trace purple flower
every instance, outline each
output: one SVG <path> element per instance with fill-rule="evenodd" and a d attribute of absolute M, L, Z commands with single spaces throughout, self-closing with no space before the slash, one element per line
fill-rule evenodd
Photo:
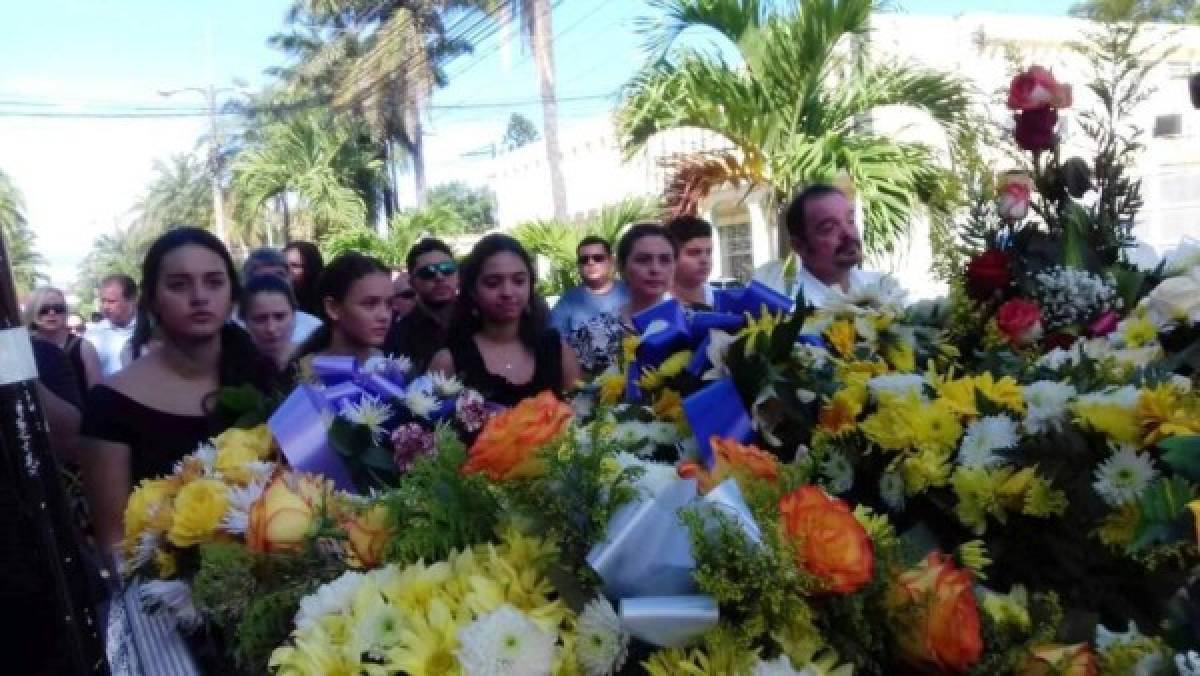
<path fill-rule="evenodd" d="M 465 389 L 456 401 L 456 416 L 468 433 L 473 433 L 481 429 L 491 415 L 481 394 L 474 390 Z"/>
<path fill-rule="evenodd" d="M 390 435 L 394 452 L 393 459 L 397 470 L 403 473 L 408 471 L 415 460 L 420 457 L 430 455 L 436 452 L 434 434 L 418 423 L 410 422 L 400 426 Z"/>

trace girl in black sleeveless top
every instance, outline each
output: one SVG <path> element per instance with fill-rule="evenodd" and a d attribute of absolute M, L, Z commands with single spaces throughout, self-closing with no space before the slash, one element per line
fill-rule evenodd
<path fill-rule="evenodd" d="M 550 390 L 560 395 L 580 378 L 581 372 L 575 355 L 555 330 L 546 328 L 546 307 L 533 289 L 536 278 L 532 259 L 516 240 L 504 234 L 491 234 L 480 240 L 460 268 L 461 285 L 448 348 L 437 352 L 430 365 L 430 370 L 456 376 L 468 387 L 476 389 L 490 402 L 510 407 L 525 398 Z"/>

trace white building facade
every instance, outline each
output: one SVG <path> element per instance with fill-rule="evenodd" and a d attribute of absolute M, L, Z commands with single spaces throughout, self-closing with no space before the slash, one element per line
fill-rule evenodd
<path fill-rule="evenodd" d="M 1073 84 L 1076 105 L 1061 114 L 1061 127 L 1068 153 L 1091 159 L 1079 126 L 1078 113 L 1097 103 L 1085 85 L 1091 74 L 1087 62 L 1069 46 L 1097 26 L 1078 19 L 967 14 L 955 17 L 878 14 L 870 44 L 872 58 L 882 62 L 910 63 L 959 74 L 967 78 L 982 112 L 1000 128 L 1011 128 L 1011 113 L 1004 107 L 1004 94 L 1013 71 L 1013 55 L 1023 68 L 1036 63 L 1051 69 L 1060 81 Z M 1155 92 L 1138 107 L 1131 122 L 1145 131 L 1141 139 L 1145 146 L 1133 171 L 1142 178 L 1144 203 L 1134 234 L 1161 253 L 1187 236 L 1200 238 L 1200 113 L 1190 106 L 1186 76 L 1200 71 L 1200 27 L 1147 27 L 1148 43 L 1174 48 L 1174 52 L 1152 72 L 1146 84 Z M 598 119 L 560 130 L 568 208 L 573 219 L 585 219 L 604 206 L 631 197 L 662 194 L 670 174 L 663 161 L 690 153 L 730 148 L 728 141 L 702 130 L 677 130 L 659 135 L 630 158 L 623 157 L 610 119 Z M 767 206 L 764 190 L 727 188 L 713 192 L 701 205 L 701 214 L 716 226 L 714 276 L 747 280 L 752 269 L 781 256 L 775 212 Z M 497 157 L 486 172 L 487 182 L 498 197 L 497 224 L 506 228 L 525 221 L 550 218 L 552 214 L 544 147 L 539 142 Z M 889 256 L 870 261 L 867 266 L 896 275 L 915 299 L 937 295 L 945 289 L 930 273 L 932 259 L 926 222 L 913 222 L 909 237 Z M 936 124 L 918 111 L 891 108 L 877 112 L 872 121 L 875 131 L 901 139 L 926 142 L 944 153 L 947 142 Z M 997 171 L 1012 168 L 1012 162 L 997 148 Z"/>

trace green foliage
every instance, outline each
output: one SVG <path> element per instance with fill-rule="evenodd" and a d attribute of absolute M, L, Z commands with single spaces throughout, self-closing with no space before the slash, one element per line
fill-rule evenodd
<path fill-rule="evenodd" d="M 23 196 L 4 171 L 0 171 L 0 233 L 3 237 L 9 264 L 18 293 L 29 291 L 48 278 L 38 269 L 46 264 L 44 257 L 35 249 L 36 235 L 25 218 Z"/>
<path fill-rule="evenodd" d="M 1161 458 L 1175 473 L 1191 481 L 1200 481 L 1200 436 L 1180 436 L 1165 439 L 1159 442 L 1158 446 L 1164 451 Z"/>
<path fill-rule="evenodd" d="M 425 209 L 418 210 L 438 215 L 440 221 L 432 224 L 438 231 L 449 232 L 468 232 L 477 233 L 486 231 L 495 226 L 496 196 L 488 187 L 473 188 L 462 182 L 455 181 L 433 187 L 427 192 Z"/>
<path fill-rule="evenodd" d="M 92 305 L 100 282 L 105 276 L 112 274 L 126 274 L 140 283 L 142 264 L 146 250 L 163 231 L 151 225 L 143 223 L 134 223 L 124 227 L 114 227 L 113 231 L 96 237 L 89 252 L 83 261 L 76 279 L 76 291 L 81 299 L 81 306 L 88 307 Z"/>
<path fill-rule="evenodd" d="M 1190 540 L 1193 532 L 1190 528 L 1192 521 L 1190 511 L 1186 506 L 1195 496 L 1195 489 L 1183 477 L 1173 476 L 1169 478 L 1161 478 L 1150 485 L 1143 493 L 1138 502 L 1140 515 L 1134 538 L 1129 547 L 1130 553 L 1136 553 L 1154 545 L 1171 543 L 1182 540 Z"/>
<path fill-rule="evenodd" d="M 214 222 L 212 183 L 203 160 L 191 154 L 180 153 L 172 155 L 165 160 L 156 159 L 153 166 L 154 176 L 144 195 L 134 207 L 140 223 L 148 229 L 160 232 L 168 228 L 186 225 L 212 229 Z"/>
<path fill-rule="evenodd" d="M 500 512 L 499 502 L 491 490 L 487 479 L 479 474 L 463 475 L 460 470 L 466 458 L 466 448 L 451 429 L 443 426 L 436 431 L 437 455 L 418 459 L 398 487 L 385 496 L 392 530 L 398 534 L 389 542 L 386 557 L 389 561 L 406 564 L 420 560 L 439 560 L 445 558 L 450 551 L 493 540 Z"/>
<path fill-rule="evenodd" d="M 663 0 L 657 4 L 664 14 L 660 22 L 644 24 L 649 43 L 659 54 L 626 86 L 618 118 L 619 132 L 628 153 L 635 151 L 660 131 L 693 126 L 720 134 L 740 152 L 746 172 L 769 184 L 778 200 L 807 184 L 842 177 L 850 178 L 864 207 L 864 242 L 870 251 L 889 251 L 922 206 L 943 213 L 957 206 L 959 190 L 949 174 L 941 168 L 927 145 L 900 141 L 871 131 L 866 121 L 873 110 L 896 104 L 924 111 L 948 133 L 952 146 L 962 143 L 969 97 L 965 83 L 957 76 L 903 64 L 872 63 L 864 54 L 874 0 L 806 0 L 794 3 L 750 3 L 739 0 Z M 679 35 L 692 26 L 719 32 L 738 51 L 736 60 L 674 44 Z"/>
<path fill-rule="evenodd" d="M 301 600 L 342 572 L 340 564 L 324 557 L 313 549 L 295 553 L 256 554 L 241 544 L 215 542 L 201 546 L 199 570 L 192 583 L 193 600 L 206 617 L 215 624 L 230 645 L 235 665 L 225 665 L 241 674 L 265 673 L 271 652 L 285 641 L 290 632 Z"/>
<path fill-rule="evenodd" d="M 513 113 L 508 121 L 502 142 L 502 146 L 507 150 L 511 151 L 540 140 L 540 135 L 535 124 L 525 116 L 518 113 Z"/>
<path fill-rule="evenodd" d="M 993 674 L 1004 674 L 1017 673 L 1019 668 L 1025 663 L 1032 649 L 1038 646 L 1060 642 L 1058 632 L 1063 622 L 1063 612 L 1056 594 L 1050 592 L 1031 594 L 1027 608 L 1031 622 L 1027 629 L 1007 624 L 998 624 L 985 612 L 980 612 L 981 632 L 984 643 L 984 658 L 973 666 L 967 673 L 973 676 L 989 676 Z"/>
<path fill-rule="evenodd" d="M 1195 0 L 1082 0 L 1072 5 L 1068 11 L 1070 15 L 1101 21 L 1146 21 L 1170 23 L 1200 23 L 1200 9 Z"/>

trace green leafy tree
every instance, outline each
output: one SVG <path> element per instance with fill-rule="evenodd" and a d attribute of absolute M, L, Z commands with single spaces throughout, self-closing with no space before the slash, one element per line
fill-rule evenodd
<path fill-rule="evenodd" d="M 46 264 L 45 258 L 35 249 L 36 236 L 26 219 L 23 197 L 11 180 L 4 172 L 0 170 L 0 232 L 3 236 L 11 272 L 18 294 L 29 291 L 48 278 L 38 269 Z"/>
<path fill-rule="evenodd" d="M 520 241 L 526 249 L 539 258 L 539 265 L 543 262 L 548 264 L 548 269 L 541 270 L 542 278 L 539 284 L 539 291 L 545 295 L 560 295 L 567 289 L 579 283 L 576 273 L 576 250 L 579 243 L 585 236 L 596 235 L 615 245 L 620 232 L 625 226 L 638 221 L 656 218 L 662 215 L 661 205 L 655 200 L 646 198 L 635 198 L 604 207 L 595 218 L 583 223 L 568 223 L 560 221 L 537 221 L 524 223 L 515 227 L 511 234 Z"/>
<path fill-rule="evenodd" d="M 382 178 L 382 166 L 362 139 L 356 125 L 319 110 L 310 110 L 271 124 L 262 130 L 259 139 L 240 153 L 233 166 L 233 188 L 240 230 L 252 232 L 262 227 L 260 212 L 269 201 L 281 196 L 294 198 L 300 206 L 296 225 L 304 225 L 301 234 L 317 240 L 333 230 L 364 224 L 372 219 L 376 188 Z"/>
<path fill-rule="evenodd" d="M 456 181 L 436 186 L 429 191 L 427 198 L 427 209 L 446 209 L 455 214 L 462 225 L 455 224 L 455 230 L 460 226 L 462 231 L 473 232 L 483 232 L 495 226 L 496 197 L 493 192 L 485 187 L 473 188 L 464 183 Z"/>
<path fill-rule="evenodd" d="M 662 57 L 652 61 L 625 87 L 617 124 L 627 153 L 636 151 L 658 132 L 692 126 L 718 133 L 734 145 L 741 163 L 732 173 L 772 187 L 776 199 L 782 199 L 800 185 L 846 177 L 852 183 L 864 210 L 864 241 L 870 251 L 886 251 L 903 234 L 922 205 L 945 214 L 958 202 L 952 174 L 938 165 L 930 146 L 900 141 L 871 131 L 870 115 L 883 106 L 908 106 L 925 112 L 947 132 L 954 146 L 960 139 L 969 102 L 966 84 L 954 75 L 896 63 L 874 63 L 865 56 L 873 0 L 803 0 L 780 8 L 759 0 L 659 0 L 663 20 L 646 26 L 649 43 Z M 723 57 L 676 45 L 677 36 L 690 28 L 707 28 L 724 37 L 739 57 L 730 63 Z"/>
<path fill-rule="evenodd" d="M 178 225 L 189 225 L 211 229 L 214 223 L 211 181 L 203 161 L 191 154 L 182 153 L 171 156 L 165 160 L 155 160 L 153 167 L 154 176 L 143 197 L 134 207 L 140 221 L 151 227 L 160 229 Z"/>
<path fill-rule="evenodd" d="M 113 231 L 97 236 L 89 252 L 81 264 L 75 283 L 75 292 L 81 298 L 81 307 L 92 307 L 100 281 L 109 274 L 125 274 L 136 280 L 140 280 L 142 263 L 147 250 L 157 236 L 165 230 L 143 223 L 135 222 L 124 227 L 114 226 Z"/>
<path fill-rule="evenodd" d="M 526 117 L 518 113 L 513 113 L 509 119 L 502 142 L 504 148 L 511 151 L 537 141 L 541 138 L 536 126 L 533 122 Z"/>
<path fill-rule="evenodd" d="M 1070 15 L 1100 21 L 1143 21 L 1173 23 L 1200 23 L 1200 5 L 1194 0 L 1086 0 L 1072 5 L 1069 10 Z"/>

